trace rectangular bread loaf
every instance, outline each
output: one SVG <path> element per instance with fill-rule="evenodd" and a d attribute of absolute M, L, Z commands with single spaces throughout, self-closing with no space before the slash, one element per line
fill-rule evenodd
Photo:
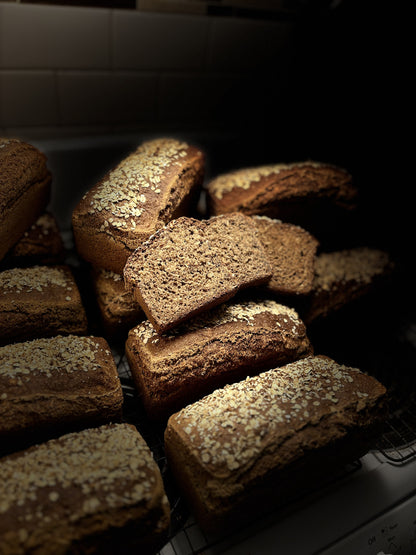
<path fill-rule="evenodd" d="M 115 362 L 107 341 L 100 337 L 82 337 L 70 335 L 39 339 L 21 343 L 16 343 L 0 347 L 0 442 L 5 448 L 11 443 L 32 441 L 34 436 L 49 437 L 62 432 L 120 420 L 122 415 L 123 396 Z"/>
<path fill-rule="evenodd" d="M 61 264 L 64 262 L 65 250 L 63 241 L 58 224 L 52 213 L 48 212 L 44 212 L 23 234 L 19 241 L 15 244 L 5 257 L 4 261 L 8 267 L 53 264 Z"/>
<path fill-rule="evenodd" d="M 60 334 L 86 335 L 88 326 L 87 318 L 78 287 L 71 269 L 67 265 L 59 266 L 35 266 L 27 268 L 14 268 L 0 272 L 0 344 L 22 341 L 43 337 L 49 337 Z"/>
<path fill-rule="evenodd" d="M 50 199 L 51 183 L 52 177 L 47 165 L 46 156 L 33 146 L 18 139 L 10 138 L 0 138 L 0 261 L 5 255 L 21 237 L 25 231 L 32 225 L 45 209 Z"/>
<path fill-rule="evenodd" d="M 238 291 L 247 287 L 267 283 L 272 274 L 271 267 L 263 247 L 258 237 L 258 231 L 252 219 L 242 214 L 235 213 L 205 220 L 183 217 L 172 221 L 156 233 L 130 256 L 124 269 L 124 279 L 127 290 L 131 292 L 146 314 L 158 333 L 162 333 L 201 312 L 217 305 L 233 297 Z"/>
<path fill-rule="evenodd" d="M 391 275 L 394 268 L 393 260 L 387 251 L 368 247 L 357 247 L 340 251 L 322 252 L 316 257 L 315 266 L 315 273 L 311 292 L 303 301 L 299 308 L 308 324 L 324 318 L 351 304 L 355 300 L 365 297 L 370 293 L 376 290 L 378 285 L 381 285 L 386 278 Z"/>
<path fill-rule="evenodd" d="M 126 290 L 124 282 L 123 276 L 114 272 L 100 268 L 92 267 L 91 274 L 93 288 L 96 296 L 96 300 L 103 331 L 106 336 L 113 339 L 123 336 L 123 341 L 125 341 L 125 336 L 132 327 L 136 325 L 144 319 L 144 314 L 140 306 L 134 299 L 132 294 Z"/>
<path fill-rule="evenodd" d="M 305 327 L 295 311 L 272 300 L 242 301 L 225 303 L 195 318 L 176 329 L 159 335 L 148 320 L 133 328 L 129 333 L 126 343 L 126 354 L 132 374 L 148 416 L 153 419 L 162 419 L 220 386 L 239 380 L 263 370 L 284 364 L 311 354 L 312 350 Z"/>
<path fill-rule="evenodd" d="M 371 445 L 372 435 L 384 420 L 386 391 L 378 381 L 356 369 L 343 366 L 326 357 L 312 356 L 224 387 L 183 409 L 170 417 L 165 434 L 165 445 L 169 465 L 200 524 L 207 530 L 216 531 L 243 524 L 267 510 L 287 501 L 297 490 L 304 491 L 331 470 L 366 453 Z"/>
<path fill-rule="evenodd" d="M 137 247 L 158 229 L 172 219 L 182 215 L 188 215 L 191 207 L 197 200 L 204 173 L 204 155 L 199 149 L 184 142 L 168 138 L 162 138 L 145 142 L 121 162 L 85 194 L 74 209 L 72 217 L 73 230 L 77 251 L 83 259 L 96 266 L 121 274 L 128 257 Z"/>
<path fill-rule="evenodd" d="M 215 177 L 206 185 L 209 212 L 214 215 L 240 211 L 250 215 L 259 214 L 286 220 L 286 212 L 290 207 L 290 203 L 296 203 L 303 200 L 311 204 L 318 199 L 325 199 L 330 201 L 334 206 L 338 205 L 350 207 L 355 205 L 357 198 L 357 189 L 353 186 L 351 175 L 345 170 L 330 164 L 313 161 L 305 161 L 286 164 L 282 163 L 235 170 Z"/>
<path fill-rule="evenodd" d="M 52 555 L 106 553 L 135 553 L 152 554 L 163 546 L 170 520 L 169 506 L 159 469 L 147 445 L 134 426 L 126 424 L 113 424 L 68 434 L 6 457 L 0 460 L 0 553 L 11 555 L 34 553 Z"/>
<path fill-rule="evenodd" d="M 358 189 L 353 183 L 352 177 L 347 170 L 330 164 L 313 161 L 305 161 L 285 164 L 283 163 L 235 170 L 216 177 L 206 184 L 208 215 L 216 215 L 238 211 L 251 215 L 263 215 L 298 225 L 314 235 L 321 244 L 326 246 L 344 243 L 349 239 L 355 223 L 354 219 L 358 202 Z"/>

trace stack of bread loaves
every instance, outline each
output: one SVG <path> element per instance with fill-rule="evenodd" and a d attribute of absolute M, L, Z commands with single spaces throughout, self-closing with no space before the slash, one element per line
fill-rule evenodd
<path fill-rule="evenodd" d="M 198 147 L 170 137 L 145 141 L 85 193 L 72 212 L 72 228 L 79 269 L 75 277 L 63 262 L 6 265 L 0 275 L 0 434 L 8 448 L 0 466 L 4 479 L 0 496 L 0 551 L 57 553 L 110 551 L 122 540 L 128 549 L 152 554 L 166 541 L 170 520 L 163 476 L 143 438 L 124 414 L 123 391 L 112 351 L 121 340 L 140 404 L 148 420 L 163 430 L 168 469 L 202 526 L 211 531 L 240 524 L 285 499 L 326 473 L 366 453 L 386 416 L 386 390 L 374 377 L 314 351 L 307 327 L 370 292 L 375 282 L 392 270 L 388 253 L 367 247 L 324 251 L 324 231 L 354 211 L 358 197 L 349 172 L 329 164 L 306 162 L 241 169 L 205 182 L 205 155 Z M 45 187 L 51 180 L 42 154 L 19 140 L 1 140 L 0 235 L 7 243 L 1 256 L 8 260 L 47 206 Z M 95 295 L 95 312 L 86 307 L 78 279 L 83 276 Z M 16 445 L 30 434 L 35 434 L 37 444 L 12 454 Z M 98 313 L 100 334 L 88 335 L 94 320 Z M 10 231 L 17 220 L 23 224 L 10 238 Z M 25 191 L 15 196 L 15 182 Z M 42 169 L 35 171 L 31 154 Z"/>

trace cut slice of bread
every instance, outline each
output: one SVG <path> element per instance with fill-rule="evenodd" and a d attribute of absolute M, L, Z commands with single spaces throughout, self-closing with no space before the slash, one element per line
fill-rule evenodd
<path fill-rule="evenodd" d="M 271 266 L 259 238 L 257 229 L 252 219 L 242 214 L 234 213 L 205 220 L 183 217 L 172 221 L 156 233 L 130 256 L 124 269 L 124 278 L 127 290 L 131 291 L 158 333 L 163 332 L 199 313 L 231 298 L 242 288 L 267 283 L 272 274 Z"/>
<path fill-rule="evenodd" d="M 260 233 L 260 238 L 272 266 L 273 276 L 266 286 L 272 293 L 286 295 L 301 295 L 309 293 L 312 289 L 314 274 L 315 257 L 318 246 L 318 242 L 314 236 L 299 226 L 282 222 L 276 219 L 272 219 L 266 216 L 252 216 Z"/>

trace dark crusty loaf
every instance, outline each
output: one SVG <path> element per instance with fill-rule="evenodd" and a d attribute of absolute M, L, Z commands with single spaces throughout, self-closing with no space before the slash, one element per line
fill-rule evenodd
<path fill-rule="evenodd" d="M 74 209 L 72 219 L 75 242 L 79 255 L 92 264 L 121 274 L 128 256 L 144 241 L 159 228 L 172 219 L 186 214 L 197 197 L 204 173 L 204 155 L 199 149 L 184 142 L 172 139 L 158 139 L 145 142 L 141 145 L 98 183 L 87 192 Z"/>
<path fill-rule="evenodd" d="M 262 371 L 309 355 L 312 351 L 305 327 L 295 311 L 272 300 L 253 301 L 230 301 L 197 317 L 175 330 L 159 335 L 147 319 L 130 331 L 126 343 L 126 353 L 133 377 L 141 396 L 147 414 L 153 419 L 162 419 L 218 387 Z"/>
<path fill-rule="evenodd" d="M 17 139 L 0 138 L 0 260 L 21 237 L 25 231 L 32 225 L 44 210 L 49 202 L 52 176 L 47 167 L 46 156 L 33 146 Z"/>
<path fill-rule="evenodd" d="M 376 286 L 385 278 L 390 275 L 394 267 L 393 262 L 388 252 L 378 249 L 367 247 L 357 247 L 352 249 L 330 252 L 323 252 L 318 255 L 315 262 L 315 274 L 312 291 L 308 296 L 300 309 L 305 320 L 308 324 L 334 313 L 343 307 L 375 290 Z"/>
<path fill-rule="evenodd" d="M 34 266 L 27 268 L 16 268 L 5 270 L 0 273 L 0 343 L 7 343 L 28 340 L 40 337 L 48 337 L 60 334 L 67 334 L 86 335 L 88 326 L 86 314 L 77 284 L 69 267 L 65 266 Z"/>
<path fill-rule="evenodd" d="M 371 445 L 372 435 L 385 417 L 386 390 L 377 380 L 355 369 L 343 366 L 326 357 L 307 357 L 278 369 L 274 369 L 218 390 L 171 416 L 165 434 L 165 444 L 169 465 L 201 525 L 208 530 L 214 531 L 235 523 L 243 523 L 272 505 L 277 506 L 288 499 L 297 488 L 305 489 L 330 469 L 365 454 Z"/>
<path fill-rule="evenodd" d="M 349 206 L 356 201 L 357 190 L 353 187 L 351 175 L 343 169 L 332 165 L 309 161 L 289 164 L 278 164 L 242 169 L 218 176 L 209 182 L 206 186 L 210 213 L 219 214 L 237 211 L 241 211 L 250 215 L 261 214 L 280 219 L 285 212 L 287 203 L 305 200 L 312 203 L 315 199 L 322 198 L 330 199 L 335 205 Z"/>
<path fill-rule="evenodd" d="M 86 554 L 140 553 L 153 554 L 163 545 L 170 520 L 169 507 L 159 469 L 142 437 L 133 426 L 126 424 L 114 424 L 68 434 L 6 457 L 0 460 L 0 553 L 5 554 L 38 553 L 43 555 Z"/>
<path fill-rule="evenodd" d="M 311 161 L 289 164 L 279 164 L 243 169 L 218 176 L 206 185 L 208 214 L 215 215 L 237 211 L 252 215 L 257 214 L 299 225 L 317 237 L 321 245 L 331 247 L 335 244 L 346 244 L 350 234 L 345 237 L 346 230 L 351 228 L 351 222 L 358 203 L 358 189 L 353 185 L 351 175 L 345 170 L 333 165 Z"/>
<path fill-rule="evenodd" d="M 259 231 L 259 236 L 271 264 L 273 273 L 271 280 L 264 287 L 275 294 L 288 295 L 302 295 L 311 292 L 314 276 L 314 269 L 315 257 L 319 242 L 309 233 L 301 227 L 264 216 L 252 216 Z"/>
<path fill-rule="evenodd" d="M 115 362 L 107 342 L 102 337 L 82 337 L 70 335 L 39 339 L 21 343 L 16 343 L 0 347 L 0 436 L 2 444 L 18 438 L 30 438 L 34 433 L 43 435 L 54 434 L 61 430 L 68 431 L 121 419 L 122 413 L 123 396 Z"/>
<path fill-rule="evenodd" d="M 185 217 L 174 220 L 156 233 L 130 256 L 124 269 L 124 278 L 127 290 L 131 291 L 151 322 L 159 333 L 166 331 L 202 311 L 228 300 L 241 289 L 253 285 L 260 285 L 267 282 L 271 276 L 271 267 L 257 235 L 257 230 L 251 218 L 241 214 L 236 213 L 203 220 Z"/>
<path fill-rule="evenodd" d="M 7 254 L 7 263 L 8 267 L 17 266 L 41 265 L 50 264 L 61 264 L 64 260 L 65 250 L 62 238 L 58 224 L 54 216 L 49 212 L 44 212 L 31 227 L 26 230 L 21 238 Z"/>
<path fill-rule="evenodd" d="M 128 332 L 134 326 L 144 319 L 144 314 L 140 306 L 134 299 L 130 292 L 126 291 L 123 276 L 114 272 L 100 268 L 92 268 L 92 280 L 101 321 L 104 333 L 109 337 L 113 338 Z"/>

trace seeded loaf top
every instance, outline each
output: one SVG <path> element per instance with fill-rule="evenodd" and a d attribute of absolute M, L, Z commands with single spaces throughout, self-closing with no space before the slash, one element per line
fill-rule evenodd
<path fill-rule="evenodd" d="M 357 193 L 352 184 L 351 175 L 345 170 L 332 165 L 313 161 L 284 164 L 276 164 L 236 170 L 219 176 L 210 181 L 206 186 L 210 213 L 217 214 L 239 211 L 249 214 L 262 214 L 278 218 L 282 216 L 284 203 L 288 201 L 308 200 L 309 202 L 319 198 L 325 198 L 331 200 L 335 205 L 349 206 L 355 202 Z"/>
<path fill-rule="evenodd" d="M 162 333 L 195 315 L 233 297 L 239 290 L 247 287 L 266 283 L 271 277 L 271 267 L 257 234 L 257 229 L 251 218 L 238 213 L 202 220 L 184 217 L 174 220 L 156 233 L 130 256 L 124 270 L 124 278 L 127 290 L 132 292 L 158 333 Z"/>
<path fill-rule="evenodd" d="M 187 214 L 199 191 L 204 172 L 204 155 L 197 147 L 174 139 L 164 138 L 145 142 L 123 160 L 100 181 L 85 194 L 73 211 L 72 221 L 75 240 L 78 252 L 82 258 L 95 265 L 121 274 L 128 256 L 155 231 L 173 218 Z"/>
<path fill-rule="evenodd" d="M 386 390 L 377 380 L 355 369 L 341 365 L 326 357 L 314 355 L 219 389 L 171 416 L 165 432 L 165 442 L 169 463 L 200 522 L 205 528 L 214 529 L 236 509 L 243 507 L 252 513 L 262 511 L 263 507 L 255 501 L 257 493 L 260 499 L 270 500 L 271 482 L 275 493 L 275 504 L 279 504 L 279 495 L 287 489 L 296 489 L 297 480 L 302 478 L 307 480 L 332 460 L 337 461 L 342 452 L 352 460 L 368 451 L 374 432 L 385 419 Z M 246 513 L 238 511 L 237 519 L 244 518 Z"/>
<path fill-rule="evenodd" d="M 71 553 L 117 553 L 121 541 L 125 547 L 130 539 L 137 543 L 136 551 L 130 552 L 153 553 L 160 547 L 160 535 L 167 530 L 170 521 L 169 508 L 160 472 L 147 445 L 134 426 L 126 424 L 113 424 L 68 434 L 0 459 L 0 551 L 5 554 L 37 553 L 56 555 Z M 152 535 L 159 542 L 152 547 L 148 540 Z"/>
<path fill-rule="evenodd" d="M 300 308 L 305 319 L 309 324 L 313 321 L 323 318 L 349 304 L 354 300 L 365 296 L 376 288 L 383 280 L 391 275 L 394 269 L 394 263 L 387 251 L 368 247 L 358 247 L 339 251 L 322 252 L 316 257 L 315 266 L 315 273 L 312 290 L 305 300 L 304 306 Z"/>

